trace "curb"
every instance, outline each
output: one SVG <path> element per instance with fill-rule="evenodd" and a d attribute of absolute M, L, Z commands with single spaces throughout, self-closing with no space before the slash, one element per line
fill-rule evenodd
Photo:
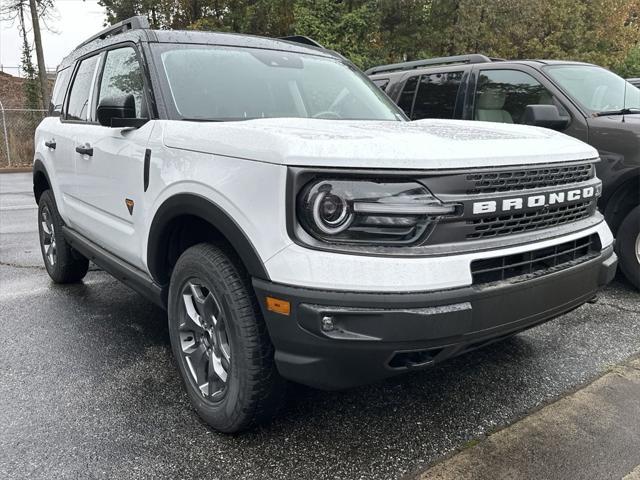
<path fill-rule="evenodd" d="M 14 168 L 0 168 L 0 174 L 13 173 L 29 173 L 33 171 L 32 167 L 16 167 Z"/>

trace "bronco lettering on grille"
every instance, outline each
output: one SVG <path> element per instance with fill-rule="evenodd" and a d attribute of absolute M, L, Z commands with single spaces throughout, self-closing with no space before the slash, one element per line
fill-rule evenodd
<path fill-rule="evenodd" d="M 498 212 L 506 212 L 528 208 L 545 207 L 552 205 L 574 202 L 583 199 L 593 198 L 596 194 L 596 189 L 592 186 L 583 188 L 564 191 L 509 198 L 500 200 L 481 201 L 473 203 L 473 214 L 482 214 Z"/>

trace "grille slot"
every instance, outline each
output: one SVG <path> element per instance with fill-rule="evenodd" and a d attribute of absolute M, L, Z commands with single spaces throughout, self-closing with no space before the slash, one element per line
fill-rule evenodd
<path fill-rule="evenodd" d="M 550 247 L 522 253 L 488 259 L 476 260 L 471 263 L 471 271 L 474 285 L 517 279 L 519 276 L 523 279 L 548 273 L 569 267 L 595 257 L 599 254 L 601 247 L 598 234 L 593 235 Z"/>
<path fill-rule="evenodd" d="M 466 239 L 476 239 L 500 236 L 538 230 L 577 221 L 589 217 L 592 213 L 594 202 L 589 201 L 568 205 L 550 207 L 545 211 L 537 211 L 481 218 L 469 221 L 468 223 L 475 226 L 473 232 L 466 235 Z"/>
<path fill-rule="evenodd" d="M 501 192 L 518 191 L 555 186 L 559 186 L 583 182 L 592 179 L 595 174 L 594 164 L 588 163 L 575 165 L 551 166 L 527 169 L 468 174 L 466 178 L 469 185 L 467 194 L 477 194 Z"/>

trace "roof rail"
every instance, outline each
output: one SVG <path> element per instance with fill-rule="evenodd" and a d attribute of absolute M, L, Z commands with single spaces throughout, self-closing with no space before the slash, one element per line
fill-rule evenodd
<path fill-rule="evenodd" d="M 319 48 L 324 48 L 324 46 L 312 39 L 306 36 L 298 35 L 279 37 L 277 39 L 291 42 L 303 44 Z"/>
<path fill-rule="evenodd" d="M 141 29 L 149 29 L 150 25 L 146 16 L 134 16 L 110 26 L 86 40 L 77 46 L 76 49 L 80 48 L 98 39 L 105 39 L 105 38 L 132 30 Z"/>
<path fill-rule="evenodd" d="M 466 63 L 470 64 L 481 63 L 486 63 L 494 61 L 493 59 L 481 54 L 471 54 L 467 55 L 463 55 L 443 57 L 433 58 L 424 60 L 410 61 L 374 67 L 367 70 L 364 72 L 368 75 L 398 71 L 410 70 L 428 66 L 452 64 L 457 63 Z"/>

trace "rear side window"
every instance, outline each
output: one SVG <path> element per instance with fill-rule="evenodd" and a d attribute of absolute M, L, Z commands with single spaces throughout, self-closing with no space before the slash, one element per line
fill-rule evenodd
<path fill-rule="evenodd" d="M 407 116 L 411 117 L 411 113 L 413 105 L 413 102 L 418 82 L 419 76 L 412 76 L 406 81 L 401 94 L 398 100 L 398 106 L 405 112 Z"/>
<path fill-rule="evenodd" d="M 72 69 L 70 67 L 58 72 L 51 98 L 50 109 L 50 115 L 55 116 L 60 116 L 62 109 L 65 95 L 69 81 Z"/>
<path fill-rule="evenodd" d="M 458 72 L 436 73 L 422 75 L 420 80 L 411 118 L 412 119 L 435 118 L 450 119 L 454 117 L 454 113 L 458 91 L 462 80 L 462 71 Z"/>
<path fill-rule="evenodd" d="M 98 59 L 98 56 L 93 56 L 82 61 L 79 66 L 69 95 L 69 99 L 67 108 L 66 119 L 73 120 L 87 121 L 89 118 L 90 104 L 89 106 L 90 91 L 95 70 Z"/>
<path fill-rule="evenodd" d="M 136 114 L 137 118 L 147 118 L 147 113 L 144 104 L 143 96 L 144 84 L 142 70 L 134 49 L 131 47 L 126 47 L 108 51 L 100 84 L 98 103 L 104 98 L 113 97 L 120 97 L 132 94 L 135 100 Z"/>

